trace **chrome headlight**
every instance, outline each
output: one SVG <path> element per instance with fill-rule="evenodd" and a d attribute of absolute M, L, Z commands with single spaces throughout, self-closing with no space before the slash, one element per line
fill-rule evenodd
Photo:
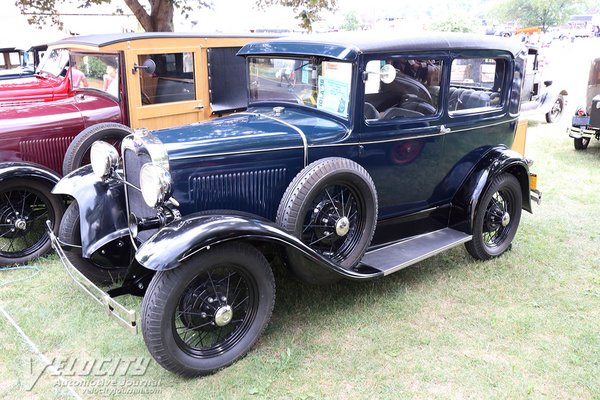
<path fill-rule="evenodd" d="M 90 159 L 93 171 L 96 176 L 100 178 L 105 178 L 109 176 L 113 170 L 117 168 L 118 165 L 119 155 L 116 149 L 108 143 L 103 141 L 97 141 L 92 144 L 90 152 Z"/>
<path fill-rule="evenodd" d="M 172 192 L 170 173 L 163 167 L 153 164 L 147 163 L 142 166 L 140 173 L 140 189 L 144 200 L 148 206 L 153 208 L 165 202 L 170 196 Z"/>

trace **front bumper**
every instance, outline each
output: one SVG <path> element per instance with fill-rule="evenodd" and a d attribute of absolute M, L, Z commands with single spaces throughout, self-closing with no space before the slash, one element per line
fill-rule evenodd
<path fill-rule="evenodd" d="M 125 327 L 133 334 L 137 334 L 138 328 L 137 314 L 135 310 L 126 308 L 108 295 L 107 293 L 93 283 L 78 270 L 73 265 L 66 256 L 65 252 L 61 245 L 60 241 L 56 236 L 51 228 L 49 220 L 47 223 L 47 232 L 50 238 L 52 246 L 58 255 L 67 273 L 80 288 L 94 299 L 99 304 L 104 308 L 108 315 L 116 319 L 119 324 Z"/>

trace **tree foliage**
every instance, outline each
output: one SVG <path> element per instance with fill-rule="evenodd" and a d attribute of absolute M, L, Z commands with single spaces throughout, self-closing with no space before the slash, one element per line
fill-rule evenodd
<path fill-rule="evenodd" d="M 455 13 L 444 18 L 433 21 L 431 25 L 431 30 L 450 32 L 473 32 L 474 28 L 476 24 L 473 19 L 463 14 L 457 14 Z"/>
<path fill-rule="evenodd" d="M 549 27 L 561 25 L 568 21 L 571 16 L 583 12 L 586 5 L 586 0 L 504 0 L 491 9 L 491 16 L 501 22 L 517 21 L 523 26 L 538 26 L 545 32 Z"/>
<path fill-rule="evenodd" d="M 296 19 L 300 19 L 299 26 L 307 31 L 311 32 L 313 23 L 321 20 L 320 13 L 325 10 L 328 11 L 334 11 L 337 7 L 337 0 L 257 0 L 257 3 L 260 8 L 267 8 L 276 5 L 292 8 L 297 15 Z"/>
<path fill-rule="evenodd" d="M 341 30 L 348 31 L 355 31 L 359 29 L 360 25 L 357 17 L 355 13 L 353 12 L 349 12 L 351 13 L 346 13 L 344 16 L 344 21 L 343 23 L 340 27 Z"/>
<path fill-rule="evenodd" d="M 185 17 L 189 16 L 190 12 L 199 8 L 210 8 L 212 4 L 203 0 L 147 0 L 146 2 L 138 0 L 123 0 L 128 7 L 137 19 L 142 27 L 146 31 L 174 31 L 173 17 L 176 10 L 182 13 Z M 62 23 L 60 19 L 60 15 L 57 9 L 64 4 L 74 4 L 73 0 L 15 0 L 15 4 L 23 14 L 28 15 L 28 22 L 33 25 L 41 26 L 49 24 L 58 25 L 62 30 Z M 111 3 L 111 0 L 75 0 L 79 8 L 87 8 L 91 6 L 106 3 Z M 122 13 L 123 10 L 116 9 L 117 14 Z"/>

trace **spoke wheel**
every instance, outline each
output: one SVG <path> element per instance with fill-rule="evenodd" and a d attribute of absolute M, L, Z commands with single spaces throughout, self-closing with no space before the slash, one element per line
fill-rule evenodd
<path fill-rule="evenodd" d="M 149 351 L 163 367 L 179 375 L 192 376 L 208 374 L 229 365 L 247 353 L 264 330 L 270 318 L 274 304 L 275 284 L 270 267 L 263 255 L 250 245 L 242 244 L 228 244 L 219 246 L 191 257 L 181 266 L 173 270 L 157 272 L 150 284 L 142 305 L 142 331 Z"/>
<path fill-rule="evenodd" d="M 564 101 L 561 95 L 556 100 L 551 109 L 546 115 L 546 121 L 549 123 L 554 123 L 559 121 L 562 116 L 563 111 L 564 107 Z"/>
<path fill-rule="evenodd" d="M 46 231 L 46 220 L 50 220 L 53 225 L 61 218 L 63 211 L 63 206 L 60 200 L 51 195 L 48 187 L 38 182 L 29 182 L 22 179 L 17 179 L 11 182 L 4 183 L 0 193 L 0 265 L 24 263 L 47 252 L 50 247 L 49 237 Z"/>
<path fill-rule="evenodd" d="M 504 174 L 494 180 L 479 201 L 473 225 L 473 240 L 465 244 L 468 252 L 477 259 L 489 259 L 500 255 L 508 249 L 516 233 L 520 220 L 522 204 L 522 194 L 519 182 L 513 175 Z"/>
<path fill-rule="evenodd" d="M 370 243 L 374 233 L 377 217 L 378 202 L 374 183 L 366 170 L 356 163 L 348 159 L 331 157 L 315 161 L 300 172 L 289 185 L 279 205 L 276 220 L 278 224 L 298 238 L 312 250 L 342 267 L 350 269 L 356 266 L 360 261 Z M 286 249 L 287 264 L 299 278 L 310 283 L 325 284 L 338 280 L 339 276 L 324 268 L 312 268 L 305 263 L 301 256 L 292 250 Z"/>
<path fill-rule="evenodd" d="M 590 143 L 591 139 L 589 138 L 574 138 L 574 148 L 577 150 L 583 150 L 587 149 L 587 148 Z"/>

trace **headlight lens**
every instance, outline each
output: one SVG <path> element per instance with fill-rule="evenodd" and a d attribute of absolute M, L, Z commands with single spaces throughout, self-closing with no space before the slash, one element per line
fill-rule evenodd
<path fill-rule="evenodd" d="M 167 170 L 160 166 L 148 163 L 142 166 L 140 173 L 140 189 L 145 202 L 150 207 L 155 207 L 168 199 L 171 194 L 171 176 Z"/>
<path fill-rule="evenodd" d="M 96 176 L 100 178 L 105 178 L 109 176 L 112 170 L 117 168 L 119 157 L 117 150 L 113 146 L 106 142 L 102 141 L 97 141 L 92 144 L 90 152 L 90 159 L 93 171 Z"/>

